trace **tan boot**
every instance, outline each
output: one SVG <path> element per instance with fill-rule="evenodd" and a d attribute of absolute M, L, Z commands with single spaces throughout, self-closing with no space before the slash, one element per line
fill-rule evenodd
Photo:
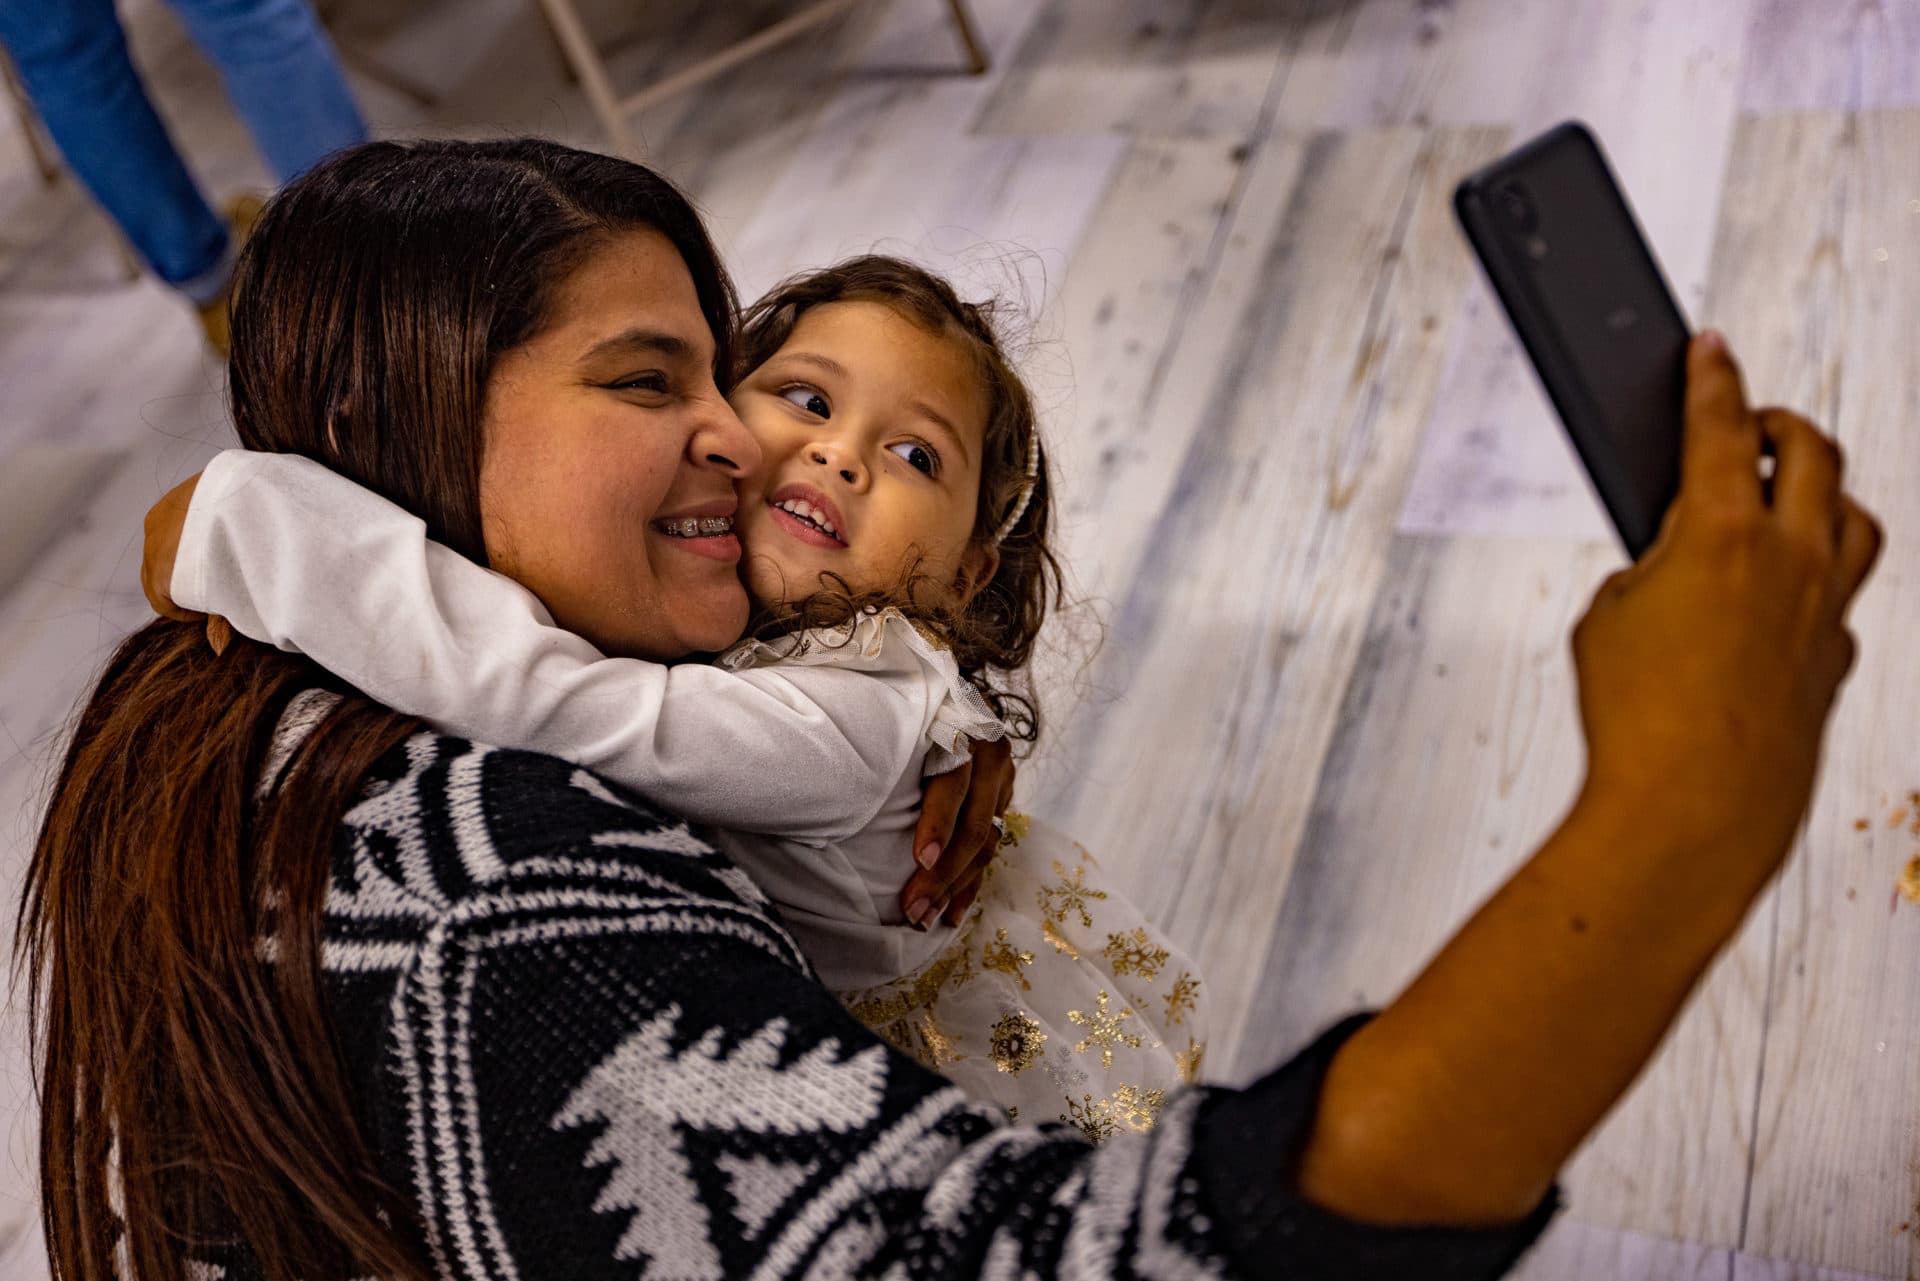
<path fill-rule="evenodd" d="M 198 314 L 209 345 L 224 359 L 230 354 L 230 284 L 215 299 L 198 307 Z M 235 251 L 245 244 L 264 207 L 263 198 L 250 194 L 237 197 L 227 203 L 223 211 Z"/>

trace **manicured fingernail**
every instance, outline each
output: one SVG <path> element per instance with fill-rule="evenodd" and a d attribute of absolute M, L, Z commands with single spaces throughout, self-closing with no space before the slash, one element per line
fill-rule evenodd
<path fill-rule="evenodd" d="M 941 851 L 941 845 L 937 842 L 929 842 L 921 848 L 916 859 L 923 868 L 930 869 L 934 866 L 938 859 Z"/>
<path fill-rule="evenodd" d="M 914 900 L 907 909 L 907 915 L 910 921 L 923 930 L 926 928 L 926 920 L 927 910 L 930 905 L 930 899 L 924 896 Z"/>
<path fill-rule="evenodd" d="M 1712 329 L 1707 329 L 1700 335 L 1702 344 L 1709 352 L 1722 353 L 1726 351 L 1726 343 L 1724 337 L 1719 331 Z"/>

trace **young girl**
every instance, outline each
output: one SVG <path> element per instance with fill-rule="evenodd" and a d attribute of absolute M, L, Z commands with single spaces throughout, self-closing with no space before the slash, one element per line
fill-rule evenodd
<path fill-rule="evenodd" d="M 1151 1126 L 1172 1088 L 1197 1076 L 1207 1040 L 1200 982 L 1191 964 L 1108 885 L 1087 850 L 1020 813 L 1006 814 L 1001 852 L 957 931 L 927 931 L 945 905 L 916 903 L 911 921 L 897 907 L 898 854 L 912 830 L 923 779 L 963 763 L 970 739 L 1038 736 L 1034 707 L 1005 683 L 1025 671 L 1055 578 L 1047 540 L 1050 494 L 1031 399 L 995 339 L 987 309 L 961 302 L 946 283 L 903 261 L 869 256 L 784 282 L 745 316 L 743 378 L 729 399 L 761 447 L 762 463 L 739 487 L 737 510 L 677 513 L 662 530 L 730 556 L 736 536 L 760 625 L 712 664 L 662 665 L 604 656 L 553 621 L 528 590 L 427 539 L 421 520 L 313 462 L 293 455 L 228 452 L 212 462 L 193 494 L 170 583 L 177 604 L 223 616 L 242 634 L 308 655 L 380 701 L 471 739 L 551 753 L 671 802 L 683 816 L 721 828 L 720 844 L 774 902 L 819 973 L 861 1020 L 920 1061 L 1022 1118 L 1070 1121 L 1093 1139 Z"/>

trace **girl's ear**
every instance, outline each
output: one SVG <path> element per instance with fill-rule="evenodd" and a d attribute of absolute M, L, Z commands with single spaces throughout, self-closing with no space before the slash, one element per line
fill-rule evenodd
<path fill-rule="evenodd" d="M 954 584 L 954 593 L 959 607 L 964 608 L 982 588 L 991 582 L 999 567 L 1000 555 L 996 545 L 975 540 L 963 554 Z"/>

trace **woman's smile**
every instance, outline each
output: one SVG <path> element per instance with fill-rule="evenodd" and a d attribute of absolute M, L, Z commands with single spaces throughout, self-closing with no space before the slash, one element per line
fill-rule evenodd
<path fill-rule="evenodd" d="M 737 505 L 733 500 L 717 500 L 656 518 L 651 524 L 652 531 L 680 550 L 704 557 L 727 562 L 737 562 L 742 554 L 741 543 L 734 531 L 734 515 Z"/>

